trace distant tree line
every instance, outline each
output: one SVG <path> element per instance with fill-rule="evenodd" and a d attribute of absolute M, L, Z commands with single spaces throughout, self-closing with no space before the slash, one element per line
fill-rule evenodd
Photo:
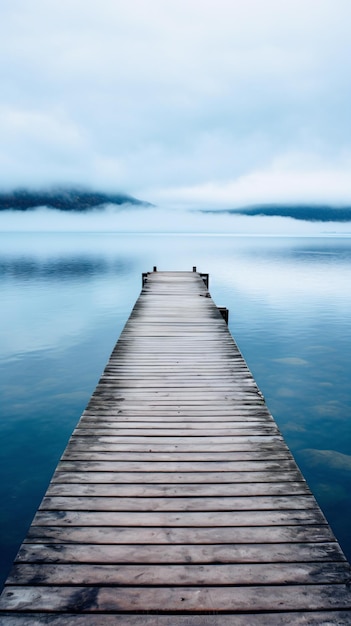
<path fill-rule="evenodd" d="M 235 215 L 265 216 L 288 217 L 299 220 L 325 222 L 351 222 L 351 207 L 334 207 L 326 205 L 267 205 L 269 204 L 233 209 L 203 211 L 201 212 L 219 213 L 223 213 Z"/>
<path fill-rule="evenodd" d="M 71 189 L 44 191 L 35 191 L 23 189 L 19 189 L 12 192 L 6 193 L 0 193 L 0 210 L 28 211 L 42 206 L 63 211 L 68 211 L 85 212 L 108 204 L 121 205 L 127 204 L 152 206 L 135 198 L 122 193 L 112 194 L 82 190 Z"/>

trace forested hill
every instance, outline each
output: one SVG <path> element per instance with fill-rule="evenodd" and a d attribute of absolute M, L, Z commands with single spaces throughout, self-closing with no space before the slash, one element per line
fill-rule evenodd
<path fill-rule="evenodd" d="M 267 204 L 243 208 L 205 211 L 204 212 L 217 213 L 223 213 L 235 215 L 262 216 L 290 217 L 299 220 L 325 222 L 351 222 L 351 206 L 341 207 L 334 207 L 326 205 L 269 205 Z"/>
<path fill-rule="evenodd" d="M 86 212 L 108 204 L 112 204 L 122 206 L 127 204 L 137 206 L 152 206 L 151 204 L 121 193 L 113 194 L 83 190 L 69 189 L 63 189 L 47 191 L 37 191 L 22 189 L 7 193 L 0 193 L 0 211 L 8 210 L 21 211 L 26 211 L 45 206 L 52 209 L 56 209 L 61 211 Z"/>

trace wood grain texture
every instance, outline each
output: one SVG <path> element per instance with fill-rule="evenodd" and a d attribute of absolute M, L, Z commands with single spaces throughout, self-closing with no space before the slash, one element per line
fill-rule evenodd
<path fill-rule="evenodd" d="M 237 611 L 233 614 L 224 613 L 218 614 L 198 614 L 190 613 L 166 615 L 141 613 L 137 614 L 99 613 L 99 615 L 86 613 L 82 615 L 72 613 L 58 614 L 33 612 L 29 613 L 3 613 L 4 624 L 8 626 L 41 626 L 46 623 L 55 626 L 106 626 L 163 626 L 248 626 L 248 617 L 250 626 L 304 626 L 343 626 L 350 623 L 350 615 L 348 611 L 331 611 L 290 611 L 282 613 L 241 613 Z"/>
<path fill-rule="evenodd" d="M 199 274 L 195 272 L 153 272 L 145 275 L 143 289 L 99 382 L 70 439 L 13 566 L 0 600 L 0 623 L 9 626 L 35 626 L 41 624 L 87 626 L 119 624 L 153 626 L 254 626 L 342 624 L 351 623 L 350 566 L 290 453 L 241 354 Z"/>
<path fill-rule="evenodd" d="M 216 543 L 204 544 L 200 543 L 176 544 L 171 542 L 176 535 L 174 531 L 165 529 L 158 534 L 149 529 L 138 529 L 139 541 L 150 539 L 150 543 L 116 543 L 121 536 L 116 530 L 114 537 L 111 531 L 104 533 L 105 542 L 110 538 L 113 543 L 88 543 L 87 540 L 95 541 L 94 529 L 91 533 L 85 528 L 85 543 L 65 543 L 49 544 L 41 543 L 23 544 L 18 554 L 16 563 L 59 563 L 72 564 L 76 563 L 115 564 L 158 564 L 169 565 L 173 564 L 264 563 L 268 566 L 272 563 L 292 563 L 319 562 L 340 563 L 346 561 L 335 542 L 323 543 L 261 543 Z M 201 533 L 187 533 L 185 528 L 178 536 L 193 542 L 201 537 Z M 132 533 L 127 529 L 125 539 L 132 539 Z M 102 527 L 98 527 L 96 536 L 101 535 Z M 164 537 L 164 544 L 160 544 L 160 535 Z M 216 536 L 220 542 L 221 534 L 217 532 Z"/>
<path fill-rule="evenodd" d="M 325 584 L 291 585 L 286 584 L 270 586 L 263 585 L 255 586 L 218 586 L 146 587 L 135 586 L 131 587 L 107 586 L 39 586 L 13 586 L 4 590 L 2 597 L 3 610 L 49 611 L 66 613 L 73 611 L 82 613 L 117 612 L 179 612 L 183 613 L 192 612 L 202 613 L 209 612 L 246 611 L 244 612 L 269 611 L 274 606 L 279 606 L 279 611 L 306 610 L 306 602 L 310 611 L 337 609 L 342 610 L 349 609 L 350 592 L 345 584 Z"/>
<path fill-rule="evenodd" d="M 330 552 L 336 560 L 341 560 L 337 555 L 342 554 L 330 528 L 327 524 L 319 525 L 292 525 L 261 527 L 256 526 L 234 527 L 172 527 L 142 527 L 142 532 L 140 527 L 122 526 L 110 526 L 98 527 L 54 525 L 40 526 L 31 525 L 22 548 L 27 550 L 28 544 L 83 544 L 91 543 L 95 545 L 106 544 L 119 546 L 126 544 L 141 544 L 145 543 L 151 546 L 166 544 L 175 545 L 185 543 L 204 546 L 212 544 L 223 546 L 225 556 L 228 544 L 234 545 L 245 544 L 243 551 L 249 553 L 248 544 L 265 545 L 270 552 L 273 543 L 279 544 L 277 554 L 281 555 L 284 548 L 283 544 L 292 544 L 287 546 L 291 552 L 294 559 L 298 561 L 296 544 L 301 543 L 304 549 L 308 543 L 312 543 L 318 553 L 324 555 L 329 559 Z M 54 558 L 59 561 L 58 551 L 64 551 L 61 547 L 54 552 Z M 311 560 L 320 560 L 316 556 Z M 154 556 L 153 547 L 150 553 Z M 325 545 L 319 547 L 320 542 Z M 265 558 L 267 560 L 267 552 Z"/>

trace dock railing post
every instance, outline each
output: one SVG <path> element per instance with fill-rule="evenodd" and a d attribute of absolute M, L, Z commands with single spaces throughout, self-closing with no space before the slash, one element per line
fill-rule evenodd
<path fill-rule="evenodd" d="M 207 273 L 200 273 L 200 276 L 204 282 L 208 290 L 209 286 L 209 274 Z"/>

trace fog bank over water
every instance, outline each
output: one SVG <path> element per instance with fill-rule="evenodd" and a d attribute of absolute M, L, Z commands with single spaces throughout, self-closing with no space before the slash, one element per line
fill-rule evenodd
<path fill-rule="evenodd" d="M 179 233 L 194 233 L 252 235 L 314 236 L 330 234 L 337 235 L 351 235 L 351 222 L 312 222 L 280 216 L 242 215 L 211 212 L 207 213 L 196 210 L 157 208 L 130 208 L 121 211 L 112 204 L 103 209 L 96 209 L 84 214 L 68 213 L 52 209 L 42 208 L 25 212 L 4 211 L 0 212 L 0 228 L 2 232 L 43 232 L 47 231 L 74 232 L 110 232 Z"/>

